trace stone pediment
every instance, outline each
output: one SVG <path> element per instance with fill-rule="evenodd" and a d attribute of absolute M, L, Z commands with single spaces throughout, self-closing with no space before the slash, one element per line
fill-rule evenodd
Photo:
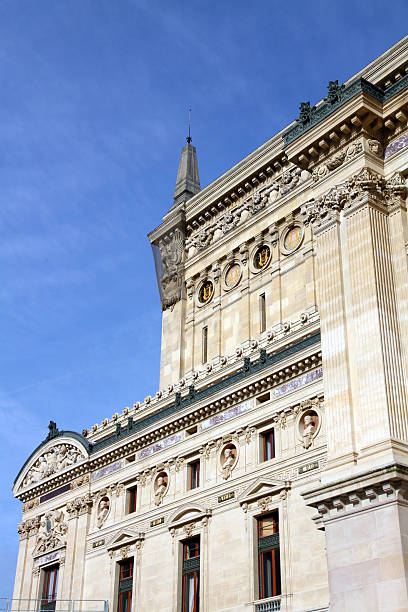
<path fill-rule="evenodd" d="M 108 550 L 114 549 L 133 544 L 137 541 L 144 539 L 144 534 L 134 531 L 130 529 L 124 528 L 117 532 L 112 538 L 108 544 L 107 547 Z"/>
<path fill-rule="evenodd" d="M 87 460 L 89 455 L 89 443 L 81 436 L 74 432 L 70 432 L 60 431 L 55 427 L 41 444 L 36 449 L 22 467 L 16 479 L 13 489 L 14 494 L 17 495 L 21 492 L 50 480 L 56 475 L 69 470 L 71 468 Z"/>
<path fill-rule="evenodd" d="M 291 485 L 290 481 L 277 480 L 273 479 L 266 479 L 261 477 L 251 483 L 251 484 L 242 494 L 239 499 L 240 504 L 250 503 L 267 496 L 272 496 L 277 494 L 284 490 L 290 489 Z"/>
<path fill-rule="evenodd" d="M 187 504 L 182 507 L 177 509 L 169 518 L 167 525 L 168 525 L 169 529 L 178 527 L 184 524 L 198 521 L 211 515 L 211 510 L 207 509 L 201 505 L 195 504 Z"/>

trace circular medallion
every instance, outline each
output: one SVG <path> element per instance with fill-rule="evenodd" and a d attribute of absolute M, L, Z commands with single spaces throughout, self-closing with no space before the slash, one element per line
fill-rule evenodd
<path fill-rule="evenodd" d="M 288 230 L 284 238 L 283 244 L 285 249 L 289 252 L 293 251 L 300 245 L 302 238 L 302 228 L 299 226 L 294 226 Z"/>
<path fill-rule="evenodd" d="M 263 245 L 257 249 L 254 256 L 253 263 L 255 269 L 260 270 L 266 267 L 270 261 L 271 257 L 271 252 L 269 246 Z"/>
<path fill-rule="evenodd" d="M 225 276 L 225 284 L 228 288 L 232 288 L 236 286 L 238 284 L 241 277 L 241 269 L 239 265 L 235 263 L 230 266 L 227 270 Z"/>
<path fill-rule="evenodd" d="M 202 284 L 200 289 L 199 292 L 199 301 L 203 304 L 204 304 L 210 301 L 213 295 L 214 287 L 213 288 L 213 283 L 211 281 L 207 280 Z"/>

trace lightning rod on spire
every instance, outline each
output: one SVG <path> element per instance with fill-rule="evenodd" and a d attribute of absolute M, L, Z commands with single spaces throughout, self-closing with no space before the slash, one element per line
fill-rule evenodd
<path fill-rule="evenodd" d="M 191 109 L 190 107 L 188 114 L 188 135 L 187 139 L 186 139 L 189 144 L 193 141 L 192 140 L 190 133 L 191 117 Z"/>

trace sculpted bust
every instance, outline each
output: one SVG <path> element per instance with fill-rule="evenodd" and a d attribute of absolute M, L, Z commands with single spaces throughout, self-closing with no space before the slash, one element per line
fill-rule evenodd
<path fill-rule="evenodd" d="M 108 498 L 105 497 L 100 500 L 98 508 L 97 526 L 100 528 L 106 519 L 110 509 L 110 502 Z"/>
<path fill-rule="evenodd" d="M 312 415 L 308 414 L 304 418 L 303 442 L 304 448 L 309 448 L 311 445 L 313 436 L 316 431 L 315 423 Z"/>
<path fill-rule="evenodd" d="M 235 464 L 236 457 L 233 451 L 236 451 L 235 447 L 226 447 L 221 455 L 223 456 L 222 463 L 222 473 L 224 479 L 228 479 L 231 475 L 232 470 Z"/>
<path fill-rule="evenodd" d="M 155 505 L 160 505 L 167 490 L 167 484 L 165 478 L 165 477 L 160 475 L 157 479 L 156 483 L 155 496 Z"/>

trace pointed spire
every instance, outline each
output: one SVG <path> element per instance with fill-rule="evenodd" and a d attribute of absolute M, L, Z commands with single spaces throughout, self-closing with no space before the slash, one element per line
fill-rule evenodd
<path fill-rule="evenodd" d="M 195 146 L 191 144 L 192 140 L 191 138 L 190 127 L 191 109 L 189 109 L 188 134 L 187 143 L 182 149 L 174 194 L 174 206 L 180 203 L 188 200 L 201 190 L 198 168 L 197 155 Z"/>

